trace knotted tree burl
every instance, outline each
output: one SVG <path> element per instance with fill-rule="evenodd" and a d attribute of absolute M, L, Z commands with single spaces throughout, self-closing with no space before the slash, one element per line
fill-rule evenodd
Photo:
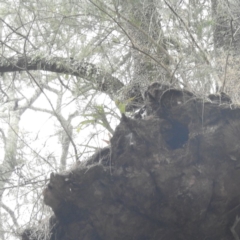
<path fill-rule="evenodd" d="M 75 169 L 63 174 L 51 174 L 50 181 L 43 193 L 45 203 L 51 207 L 54 213 L 49 223 L 49 236 L 41 239 L 60 240 L 148 240 L 223 240 L 240 239 L 239 223 L 240 205 L 240 108 L 232 103 L 230 99 L 226 94 L 212 95 L 207 99 L 198 98 L 192 93 L 184 90 L 172 89 L 154 82 L 148 89 L 145 95 L 145 105 L 132 119 L 123 115 L 121 121 L 112 137 L 110 146 L 100 150 L 89 159 L 80 163 Z M 33 236 L 31 229 L 26 229 L 21 236 L 23 240 L 39 239 L 40 233 Z"/>

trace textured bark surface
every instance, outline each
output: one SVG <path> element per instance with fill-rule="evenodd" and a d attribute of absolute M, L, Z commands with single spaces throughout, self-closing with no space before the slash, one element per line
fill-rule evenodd
<path fill-rule="evenodd" d="M 213 96 L 208 100 L 199 99 L 190 92 L 167 88 L 156 83 L 151 85 L 145 95 L 145 107 L 141 110 L 146 112 L 146 116 L 142 118 L 140 113 L 136 115 L 136 119 L 131 119 L 123 116 L 111 140 L 111 147 L 103 149 L 68 173 L 62 174 L 52 174 L 49 185 L 44 191 L 44 200 L 46 204 L 52 207 L 54 214 L 50 239 L 67 240 L 129 240 L 155 240 L 223 240 L 238 239 L 238 217 L 240 213 L 240 194 L 239 190 L 240 178 L 240 108 L 232 105 L 230 99 L 224 94 Z M 31 239 L 27 232 L 23 239 Z"/>
<path fill-rule="evenodd" d="M 34 56 L 28 57 L 19 55 L 21 56 L 8 58 L 4 57 L 0 57 L 0 72 L 12 72 L 31 71 L 40 70 L 58 73 L 70 74 L 70 75 L 78 77 L 83 78 L 92 83 L 98 90 L 107 94 L 112 98 L 123 86 L 123 83 L 116 78 L 105 72 L 93 64 L 86 62 L 80 62 L 70 58 L 71 59 L 56 57 L 50 58 L 46 58 L 38 56 Z M 39 86 L 43 83 L 39 82 Z"/>

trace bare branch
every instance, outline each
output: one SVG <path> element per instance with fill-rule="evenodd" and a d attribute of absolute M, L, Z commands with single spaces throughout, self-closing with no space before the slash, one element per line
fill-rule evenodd
<path fill-rule="evenodd" d="M 158 60 L 150 54 L 145 51 L 140 47 L 136 45 L 136 44 L 130 36 L 126 31 L 123 26 L 121 22 L 117 20 L 112 16 L 104 9 L 99 6 L 90 0 L 89 0 L 91 3 L 103 12 L 113 20 L 119 27 L 123 32 L 129 39 L 131 42 L 133 49 L 137 50 L 151 59 L 161 66 L 169 75 L 172 75 L 171 70 L 171 69 L 162 62 Z M 159 49 L 161 53 L 165 54 L 170 63 L 171 62 L 174 60 L 172 58 L 166 50 L 159 44 L 155 42 L 155 40 L 150 37 L 149 34 L 132 22 L 118 12 L 116 14 L 121 18 L 123 19 L 129 24 L 145 35 L 151 42 L 152 43 Z M 115 13 L 112 9 L 106 6 L 105 5 L 106 9 L 107 9 Z"/>
<path fill-rule="evenodd" d="M 41 90 L 40 89 L 36 89 L 36 90 L 32 97 L 28 100 L 27 101 L 25 105 L 20 108 L 21 109 L 21 113 L 19 114 L 23 114 L 28 108 L 28 107 L 32 106 L 35 101 L 37 100 L 41 93 Z"/>
<path fill-rule="evenodd" d="M 186 24 L 183 19 L 172 7 L 166 0 L 164 0 L 165 3 L 173 13 L 179 20 L 184 26 L 192 41 L 197 48 L 200 52 L 205 62 L 211 67 L 212 67 L 212 65 L 208 55 L 197 42 L 193 35 L 192 34 L 189 28 Z M 219 81 L 220 81 L 219 77 L 216 72 L 213 72 L 214 76 L 218 82 Z"/>
<path fill-rule="evenodd" d="M 145 35 L 148 39 L 153 44 L 159 49 L 161 53 L 165 54 L 168 60 L 170 61 L 174 60 L 172 58 L 166 50 L 152 38 L 150 37 L 148 33 L 141 28 L 140 28 L 134 23 L 120 13 L 118 12 L 116 12 L 106 5 L 104 5 L 104 9 L 95 3 L 91 0 L 88 1 L 90 2 L 99 9 L 106 14 L 112 19 L 120 26 L 120 22 L 119 22 L 113 17 L 108 13 L 107 13 L 105 9 L 107 9 L 113 13 L 118 15 L 118 16 L 124 20 L 129 24 Z M 98 1 L 99 3 L 103 5 L 103 3 Z M 127 33 L 124 30 L 125 34 Z M 121 29 L 123 29 L 122 26 Z"/>
<path fill-rule="evenodd" d="M 0 206 L 9 214 L 13 222 L 18 229 L 19 225 L 15 216 L 14 211 L 13 211 L 7 206 L 3 203 L 1 202 Z"/>
<path fill-rule="evenodd" d="M 0 134 L 1 133 L 4 144 L 6 143 L 6 137 L 4 132 L 1 128 L 0 130 Z"/>
<path fill-rule="evenodd" d="M 76 145 L 73 140 L 71 136 L 71 134 L 69 134 L 69 132 L 67 128 L 64 123 L 65 121 L 65 120 L 62 116 L 57 113 L 52 104 L 50 100 L 43 90 L 42 86 L 38 83 L 32 74 L 28 71 L 27 72 L 32 79 L 39 88 L 46 98 L 49 103 L 51 108 L 52 108 L 54 115 L 58 120 L 64 130 L 66 134 L 70 140 L 72 144 L 75 154 L 76 162 L 78 161 L 78 153 Z"/>
<path fill-rule="evenodd" d="M 33 57 L 27 57 L 20 55 L 22 56 L 6 58 L 2 57 L 0 59 L 0 72 L 9 72 L 22 71 L 39 70 L 48 71 L 58 73 L 67 74 L 83 78 L 91 82 L 96 89 L 107 94 L 112 97 L 125 85 L 121 82 L 110 74 L 103 71 L 97 67 L 93 64 L 85 62 L 80 62 L 75 60 L 57 57 L 50 58 L 46 58 L 38 56 Z"/>
<path fill-rule="evenodd" d="M 187 31 L 191 39 L 195 45 L 199 50 L 201 52 L 204 59 L 208 65 L 211 65 L 210 60 L 209 61 L 208 57 L 205 52 L 199 45 L 192 34 L 190 30 L 184 21 L 170 5 L 166 0 L 164 0 L 164 1 L 169 8 L 180 21 L 180 23 L 181 21 Z"/>
<path fill-rule="evenodd" d="M 26 36 L 22 34 L 18 31 L 18 27 L 17 29 L 15 29 L 5 21 L 4 20 L 3 18 L 0 18 L 0 22 L 1 20 L 8 28 L 12 30 L 12 32 L 18 35 L 23 38 L 30 43 L 33 48 L 36 49 L 36 48 L 33 43 L 32 44 L 28 37 L 29 33 L 28 34 L 27 36 Z M 33 19 L 32 24 L 34 21 Z"/>
<path fill-rule="evenodd" d="M 53 112 L 49 110 L 36 107 L 30 106 L 29 109 L 36 111 L 47 113 L 53 115 L 55 114 Z"/>

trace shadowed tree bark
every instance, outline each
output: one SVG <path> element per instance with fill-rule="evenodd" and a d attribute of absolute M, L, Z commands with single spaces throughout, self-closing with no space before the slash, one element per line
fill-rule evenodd
<path fill-rule="evenodd" d="M 239 239 L 238 227 L 240 210 L 240 195 L 239 191 L 240 173 L 240 152 L 239 148 L 240 124 L 240 109 L 232 104 L 229 98 L 225 94 L 212 96 L 207 100 L 200 99 L 190 92 L 182 90 L 172 89 L 166 86 L 155 83 L 149 86 L 145 94 L 145 105 L 143 109 L 147 114 L 143 119 L 139 113 L 134 120 L 124 115 L 111 140 L 111 145 L 101 150 L 86 161 L 82 162 L 75 168 L 66 173 L 51 174 L 50 181 L 43 193 L 45 204 L 50 206 L 54 213 L 49 224 L 49 237 L 41 239 L 76 240 L 140 239 L 199 240 L 205 239 L 218 240 Z M 35 239 L 30 237 L 34 231 L 35 237 L 37 231 L 27 229 L 22 236 L 22 240 Z"/>

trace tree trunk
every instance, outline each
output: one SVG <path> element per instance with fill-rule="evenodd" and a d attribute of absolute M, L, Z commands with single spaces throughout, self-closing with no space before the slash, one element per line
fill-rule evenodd
<path fill-rule="evenodd" d="M 232 98 L 234 102 L 238 102 L 240 97 L 239 93 L 240 87 L 239 80 L 240 68 L 239 70 L 240 52 L 240 37 L 239 26 L 240 22 L 239 17 L 240 9 L 240 5 L 239 1 L 229 0 L 231 1 L 222 1 L 212 0 L 212 12 L 214 23 L 213 39 L 216 61 L 216 65 L 218 69 L 219 75 L 221 79 L 220 90 L 228 93 Z"/>
<path fill-rule="evenodd" d="M 170 83 L 170 72 L 163 68 L 163 66 L 169 66 L 171 58 L 168 53 L 164 41 L 164 36 L 161 24 L 161 16 L 157 10 L 158 2 L 156 4 L 155 0 L 151 0 L 146 3 L 141 1 L 125 1 L 122 5 L 122 13 L 128 20 L 123 25 L 132 46 L 131 52 L 132 60 L 132 66 L 133 72 L 131 81 L 126 90 L 123 98 L 134 98 L 130 105 L 138 108 L 143 102 L 143 96 L 148 86 L 151 82 L 156 81 L 163 83 Z"/>
<path fill-rule="evenodd" d="M 238 30 L 239 25 L 240 21 L 239 22 L 240 5 L 238 1 L 232 1 L 234 0 L 226 1 L 222 1 L 212 0 L 212 10 L 213 18 L 215 22 L 214 37 L 214 42 L 215 50 L 218 51 L 220 50 L 229 51 L 235 56 L 240 54 L 239 48 L 240 46 L 240 33 Z"/>
<path fill-rule="evenodd" d="M 6 138 L 4 150 L 5 154 L 3 161 L 0 165 L 0 173 L 1 177 L 0 184 L 0 201 L 2 204 L 2 199 L 4 191 L 4 187 L 8 182 L 18 163 L 16 158 L 17 154 L 17 150 L 18 138 L 19 128 L 20 116 L 18 111 L 11 111 L 11 115 L 10 113 L 8 121 L 9 125 Z M 3 223 L 2 212 L 0 215 L 0 229 L 4 229 L 3 227 Z M 5 239 L 3 230 L 0 233 L 0 238 L 4 240 Z"/>
<path fill-rule="evenodd" d="M 239 191 L 240 175 L 240 152 L 239 148 L 240 132 L 240 108 L 230 105 L 231 101 L 226 94 L 210 96 L 211 100 L 205 101 L 197 98 L 190 92 L 174 89 L 170 89 L 166 86 L 154 83 L 148 89 L 145 95 L 145 109 L 147 116 L 143 119 L 130 119 L 124 115 L 111 140 L 111 145 L 103 149 L 65 174 L 52 174 L 48 185 L 44 192 L 44 203 L 52 207 L 54 214 L 49 224 L 55 224 L 51 231 L 52 239 L 65 239 L 80 240 L 137 239 L 200 240 L 204 239 L 219 240 L 238 239 L 238 226 L 240 210 L 240 195 Z M 24 240 L 29 239 L 32 231 L 26 230 L 23 235 Z"/>

